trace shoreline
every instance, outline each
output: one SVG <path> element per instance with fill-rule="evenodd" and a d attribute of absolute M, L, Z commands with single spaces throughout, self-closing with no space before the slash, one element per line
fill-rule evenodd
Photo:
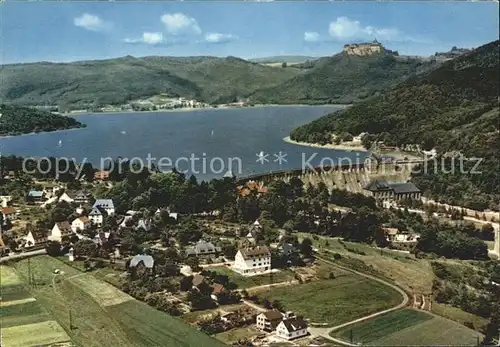
<path fill-rule="evenodd" d="M 0 135 L 0 139 L 7 138 L 25 136 L 30 136 L 42 134 L 47 133 L 54 133 L 66 131 L 77 130 L 81 130 L 86 128 L 86 126 L 83 126 L 79 127 L 75 127 L 63 129 L 59 129 L 51 131 L 47 131 L 33 132 L 26 133 L 15 135 Z"/>
<path fill-rule="evenodd" d="M 326 149 L 339 150 L 355 152 L 368 152 L 368 150 L 361 146 L 351 146 L 339 144 L 339 145 L 332 144 L 320 145 L 322 144 L 313 143 L 299 142 L 292 140 L 291 140 L 290 136 L 283 137 L 283 141 L 292 144 L 309 147 L 322 148 Z"/>
<path fill-rule="evenodd" d="M 98 112 L 80 112 L 56 113 L 62 116 L 75 117 L 85 115 L 100 115 L 117 114 L 124 113 L 128 114 L 145 113 L 159 113 L 182 112 L 195 111 L 218 110 L 247 109 L 269 107 L 323 107 L 336 106 L 343 109 L 352 105 L 350 104 L 320 104 L 316 105 L 304 104 L 257 104 L 252 106 L 228 106 L 210 107 L 188 108 L 167 109 L 163 109 L 148 111 L 126 111 L 122 110 L 118 111 Z"/>

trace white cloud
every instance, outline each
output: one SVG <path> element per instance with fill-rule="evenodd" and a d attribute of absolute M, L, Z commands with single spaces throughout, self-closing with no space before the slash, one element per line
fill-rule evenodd
<path fill-rule="evenodd" d="M 318 32 L 304 32 L 304 40 L 308 42 L 316 42 L 320 40 L 320 36 Z"/>
<path fill-rule="evenodd" d="M 161 20 L 166 27 L 168 33 L 176 35 L 187 34 L 201 34 L 201 30 L 195 18 L 193 18 L 180 13 L 167 14 L 162 15 Z"/>
<path fill-rule="evenodd" d="M 73 21 L 75 26 L 84 28 L 84 29 L 92 31 L 96 31 L 96 32 L 105 30 L 109 28 L 110 24 L 104 21 L 100 18 L 98 16 L 87 13 L 85 13 L 80 16 L 75 18 L 74 19 Z"/>
<path fill-rule="evenodd" d="M 216 33 L 209 33 L 205 34 L 205 42 L 212 43 L 226 43 L 238 39 L 238 37 L 234 35 L 230 34 Z"/>
<path fill-rule="evenodd" d="M 363 26 L 358 20 L 351 20 L 346 17 L 339 17 L 334 22 L 329 23 L 329 35 L 334 39 L 341 41 L 357 39 L 374 39 L 376 38 L 383 41 L 401 41 L 410 40 L 410 38 L 404 36 L 402 32 L 395 28 L 378 28 L 371 26 Z"/>
<path fill-rule="evenodd" d="M 162 42 L 163 40 L 163 34 L 160 32 L 153 32 L 155 33 L 148 32 L 144 32 L 143 35 L 143 40 L 145 43 L 152 44 L 157 44 Z"/>
<path fill-rule="evenodd" d="M 127 43 L 141 43 L 153 45 L 159 44 L 164 42 L 163 35 L 161 32 L 144 32 L 141 38 L 132 39 L 127 37 L 124 41 Z"/>

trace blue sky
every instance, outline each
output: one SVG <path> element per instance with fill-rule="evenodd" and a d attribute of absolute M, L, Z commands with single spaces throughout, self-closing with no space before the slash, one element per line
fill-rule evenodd
<path fill-rule="evenodd" d="M 247 58 L 275 55 L 302 55 L 323 56 L 340 52 L 344 43 L 378 40 L 390 49 L 397 50 L 402 54 L 428 55 L 454 47 L 475 47 L 499 38 L 498 2 L 490 2 L 264 2 L 96 2 L 6 2 L 0 5 L 0 33 L 1 63 L 103 59 L 127 55 L 139 56 L 158 55 L 184 56 L 195 55 L 237 56 Z"/>

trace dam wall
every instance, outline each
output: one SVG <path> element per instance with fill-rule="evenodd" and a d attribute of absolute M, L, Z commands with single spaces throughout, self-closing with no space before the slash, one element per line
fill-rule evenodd
<path fill-rule="evenodd" d="M 253 175 L 248 176 L 237 179 L 239 184 L 243 184 L 251 180 L 258 182 L 261 185 L 267 185 L 273 181 L 278 180 L 289 182 L 291 178 L 296 177 L 302 181 L 306 187 L 309 183 L 316 187 L 321 181 L 325 184 L 329 190 L 336 189 L 346 190 L 355 193 L 361 193 L 365 194 L 363 187 L 373 180 L 382 179 L 391 182 L 406 182 L 410 180 L 411 176 L 411 168 L 417 163 L 399 163 L 397 164 L 388 164 L 382 165 L 375 169 L 369 169 L 363 164 L 347 167 L 317 168 L 314 170 L 294 170 L 276 171 L 269 173 Z"/>

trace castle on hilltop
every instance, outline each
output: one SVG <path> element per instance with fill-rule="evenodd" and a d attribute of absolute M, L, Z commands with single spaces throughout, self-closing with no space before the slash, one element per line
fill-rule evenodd
<path fill-rule="evenodd" d="M 352 44 L 348 44 L 344 45 L 343 52 L 348 55 L 365 56 L 385 52 L 386 50 L 381 43 L 380 43 L 375 39 L 373 42 L 369 43 Z"/>

